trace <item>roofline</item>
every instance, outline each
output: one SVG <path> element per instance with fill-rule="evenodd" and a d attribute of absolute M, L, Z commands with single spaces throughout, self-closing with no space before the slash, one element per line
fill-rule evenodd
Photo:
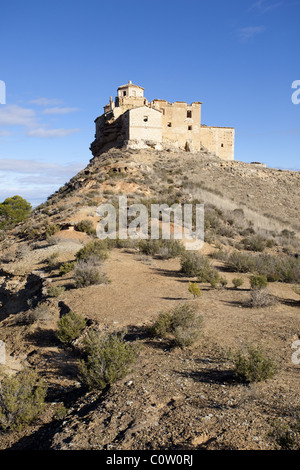
<path fill-rule="evenodd" d="M 132 108 L 128 109 L 124 112 L 124 114 L 136 109 L 143 108 L 147 108 L 147 109 L 156 111 L 162 113 L 162 111 L 161 110 L 148 106 L 144 105 L 142 106 L 136 106 Z"/>
<path fill-rule="evenodd" d="M 124 88 L 131 86 L 132 87 L 136 87 L 141 89 L 144 90 L 144 88 L 138 85 L 127 83 L 129 84 L 123 85 L 118 87 L 118 90 Z"/>

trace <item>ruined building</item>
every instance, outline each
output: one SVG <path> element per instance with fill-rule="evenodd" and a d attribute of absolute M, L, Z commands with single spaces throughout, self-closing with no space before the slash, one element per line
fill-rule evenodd
<path fill-rule="evenodd" d="M 144 97 L 144 89 L 130 81 L 126 85 L 120 86 L 117 91 L 117 96 L 114 101 L 111 96 L 109 102 L 104 108 L 104 113 L 95 119 L 96 129 L 95 139 L 90 148 L 95 157 L 112 147 L 123 147 L 136 149 L 145 148 L 151 148 L 159 150 L 177 148 L 192 152 L 203 150 L 207 150 L 226 160 L 234 160 L 234 128 L 208 126 L 201 124 L 201 102 L 194 102 L 189 105 L 185 102 L 177 101 L 171 104 L 165 100 L 155 99 L 150 102 Z"/>

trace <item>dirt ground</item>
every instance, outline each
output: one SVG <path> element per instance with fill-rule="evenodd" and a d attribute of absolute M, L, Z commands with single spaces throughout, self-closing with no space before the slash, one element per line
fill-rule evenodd
<path fill-rule="evenodd" d="M 180 273 L 180 258 L 166 260 L 144 256 L 136 250 L 113 248 L 102 268 L 110 282 L 83 288 L 74 288 L 73 272 L 59 277 L 58 268 L 49 269 L 46 259 L 57 252 L 57 263 L 74 260 L 76 252 L 93 237 L 73 229 L 77 221 L 89 218 L 96 224 L 95 209 L 107 193 L 123 191 L 136 197 L 175 194 L 179 189 L 181 198 L 200 196 L 223 210 L 241 208 L 256 227 L 299 231 L 299 172 L 287 172 L 252 166 L 241 162 L 226 162 L 200 155 L 113 151 L 99 160 L 92 161 L 85 170 L 72 179 L 30 222 L 40 235 L 39 239 L 20 240 L 17 235 L 10 235 L 1 245 L 1 256 L 8 257 L 0 266 L 0 339 L 5 342 L 7 354 L 5 366 L 1 366 L 0 375 L 13 374 L 27 366 L 36 368 L 48 386 L 46 407 L 36 423 L 19 432 L 0 432 L 0 449 L 102 450 L 185 449 L 201 450 L 240 449 L 274 449 L 277 445 L 272 433 L 280 426 L 290 427 L 299 419 L 300 403 L 299 395 L 300 365 L 292 361 L 293 343 L 300 338 L 300 314 L 299 297 L 291 284 L 272 282 L 267 286 L 277 300 L 275 306 L 264 308 L 249 308 L 248 301 L 250 295 L 249 274 L 231 273 L 221 261 L 210 259 L 228 283 L 224 288 L 213 289 L 208 283 L 200 284 L 202 295 L 195 300 L 188 291 L 189 279 Z M 126 339 L 139 345 L 139 356 L 130 373 L 106 391 L 86 393 L 78 379 L 76 349 L 63 347 L 56 335 L 58 318 L 70 310 L 83 315 L 87 321 L 87 328 L 99 328 L 102 332 L 126 329 Z M 173 348 L 169 341 L 150 338 L 146 330 L 160 313 L 171 309 L 182 303 L 192 304 L 203 319 L 201 335 L 197 343 L 185 349 Z M 262 346 L 277 363 L 278 371 L 274 378 L 248 385 L 237 381 L 228 352 L 246 348 L 247 344 Z M 31 323 L 25 322 L 30 306 L 45 302 L 50 315 L 42 321 Z M 49 240 L 43 231 L 51 223 L 58 224 L 60 229 Z M 50 286 L 64 286 L 65 290 L 57 298 L 48 296 Z M 202 253 L 209 255 L 218 248 L 214 242 L 204 244 Z M 242 277 L 245 283 L 236 290 L 231 283 L 234 277 Z M 118 178 L 108 176 L 112 169 L 118 171 Z M 64 417 L 57 414 L 62 404 L 65 408 Z M 236 240 L 226 240 L 226 247 L 231 247 Z M 17 249 L 21 249 L 23 256 L 16 256 Z"/>
<path fill-rule="evenodd" d="M 89 449 L 262 449 L 273 449 L 274 443 L 268 434 L 277 420 L 292 419 L 299 408 L 299 366 L 292 363 L 292 345 L 300 330 L 300 309 L 291 286 L 278 283 L 271 283 L 271 290 L 280 300 L 273 308 L 251 309 L 245 305 L 249 295 L 248 275 L 242 275 L 246 281 L 241 288 L 234 290 L 231 282 L 234 275 L 223 268 L 222 274 L 228 281 L 227 287 L 216 290 L 203 283 L 201 297 L 194 300 L 188 290 L 188 278 L 181 276 L 179 259 L 166 260 L 152 259 L 124 249 L 114 249 L 102 267 L 111 282 L 107 284 L 67 290 L 58 299 L 75 312 L 79 312 L 103 330 L 127 328 L 129 338 L 138 341 L 142 346 L 137 364 L 126 379 L 113 386 L 109 392 L 83 395 L 78 401 L 81 389 L 76 377 L 76 359 L 70 351 L 61 348 L 54 336 L 55 320 L 26 334 L 26 344 L 20 339 L 19 348 L 15 335 L 16 327 L 11 326 L 11 319 L 2 323 L 1 332 L 8 345 L 12 342 L 12 356 L 16 356 L 39 369 L 50 385 L 52 401 L 43 419 L 43 425 L 37 426 L 35 433 L 10 435 L 8 443 L 6 434 L 0 437 L 0 446 L 16 448 Z M 145 329 L 158 314 L 184 302 L 192 303 L 203 318 L 203 331 L 198 344 L 185 350 L 173 349 L 165 341 L 151 340 L 145 334 Z M 235 380 L 227 353 L 229 348 L 236 349 L 248 343 L 261 345 L 275 357 L 280 370 L 275 378 L 263 383 L 244 385 Z M 57 422 L 55 427 L 51 418 L 58 401 L 65 403 L 70 410 L 63 422 Z M 204 249 L 207 253 L 212 250 L 208 245 Z M 215 262 L 221 270 L 223 263 Z"/>

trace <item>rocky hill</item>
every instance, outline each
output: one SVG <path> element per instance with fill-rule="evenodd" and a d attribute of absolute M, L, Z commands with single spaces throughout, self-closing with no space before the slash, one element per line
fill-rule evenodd
<path fill-rule="evenodd" d="M 279 446 L 299 446 L 299 364 L 292 360 L 293 346 L 300 338 L 299 271 L 299 172 L 283 171 L 241 162 L 226 162 L 208 153 L 167 152 L 112 149 L 94 160 L 33 212 L 28 220 L 2 235 L 0 267 L 0 338 L 6 345 L 6 360 L 0 371 L 3 377 L 16 375 L 25 368 L 36 369 L 47 386 L 46 405 L 38 420 L 21 429 L 3 429 L 0 433 L 0 449 L 95 449 L 99 450 L 138 449 L 273 449 Z M 127 195 L 128 204 L 139 202 L 148 205 L 153 202 L 201 202 L 205 204 L 205 242 L 200 254 L 209 262 L 211 272 L 218 272 L 217 282 L 183 271 L 181 253 L 173 253 L 169 246 L 146 247 L 132 241 L 111 243 L 98 267 L 97 282 L 88 284 L 77 275 L 78 251 L 97 240 L 95 231 L 99 218 L 95 211 L 101 203 L 110 202 L 117 207 L 119 195 Z M 83 343 L 90 331 L 105 333 L 123 332 L 126 343 L 138 345 L 138 358 L 123 377 L 102 390 L 87 390 L 78 374 L 78 360 L 83 357 Z M 202 318 L 200 337 L 191 345 L 176 348 L 170 337 L 149 336 L 149 328 L 162 312 L 172 311 L 182 305 L 192 306 Z M 263 347 L 278 366 L 276 375 L 263 381 L 242 381 L 237 377 L 230 351 L 244 350 L 249 344 Z M 70 311 L 85 317 L 85 327 L 78 338 L 67 346 L 57 337 L 58 323 Z M 258 273 L 267 277 L 267 301 L 253 306 L 250 301 L 253 290 L 250 284 L 250 276 Z M 191 280 L 201 288 L 201 296 L 194 298 L 188 290 Z M 239 288 L 234 285 L 236 277 L 243 281 Z"/>

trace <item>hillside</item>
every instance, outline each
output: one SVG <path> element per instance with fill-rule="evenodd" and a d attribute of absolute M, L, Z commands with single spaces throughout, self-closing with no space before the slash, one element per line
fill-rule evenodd
<path fill-rule="evenodd" d="M 0 339 L 5 341 L 7 356 L 0 373 L 12 375 L 26 367 L 35 368 L 47 384 L 46 406 L 38 420 L 21 430 L 0 430 L 0 449 L 93 449 L 97 450 L 132 449 L 273 449 L 281 445 L 299 446 L 299 410 L 299 364 L 292 361 L 293 343 L 300 338 L 300 306 L 297 288 L 300 283 L 299 247 L 300 227 L 298 213 L 300 202 L 300 172 L 278 170 L 241 162 L 226 162 L 208 153 L 166 152 L 113 149 L 95 159 L 33 212 L 28 220 L 2 235 L 0 267 Z M 111 201 L 117 208 L 119 195 L 128 196 L 128 203 L 205 203 L 205 243 L 201 252 L 222 278 L 217 285 L 181 271 L 181 255 L 172 255 L 166 246 L 160 246 L 156 253 L 144 250 L 137 242 L 117 243 L 108 247 L 107 257 L 100 262 L 101 282 L 86 286 L 78 285 L 74 265 L 78 251 L 97 239 L 94 232 L 99 219 L 95 211 L 100 204 Z M 92 330 L 103 332 L 125 331 L 125 342 L 138 345 L 138 358 L 126 375 L 104 390 L 87 391 L 78 377 L 78 359 L 82 357 L 83 339 Z M 174 347 L 169 338 L 150 337 L 148 329 L 160 314 L 183 304 L 193 306 L 202 318 L 201 334 L 195 343 L 186 347 Z M 248 344 L 263 346 L 277 364 L 277 374 L 265 381 L 245 383 L 236 378 L 230 351 L 245 349 Z M 67 348 L 57 337 L 58 320 L 71 311 L 82 315 L 87 323 L 80 337 Z M 258 271 L 266 274 L 272 302 L 254 308 L 248 303 L 251 293 L 250 276 Z M 231 252 L 256 258 L 255 268 L 251 270 L 232 263 Z M 202 295 L 194 299 L 188 290 L 189 281 L 197 281 Z M 283 429 L 289 432 L 290 442 L 281 440 Z M 233 280 L 238 277 L 244 282 L 239 288 L 234 287 Z M 64 406 L 64 414 L 58 414 Z"/>

